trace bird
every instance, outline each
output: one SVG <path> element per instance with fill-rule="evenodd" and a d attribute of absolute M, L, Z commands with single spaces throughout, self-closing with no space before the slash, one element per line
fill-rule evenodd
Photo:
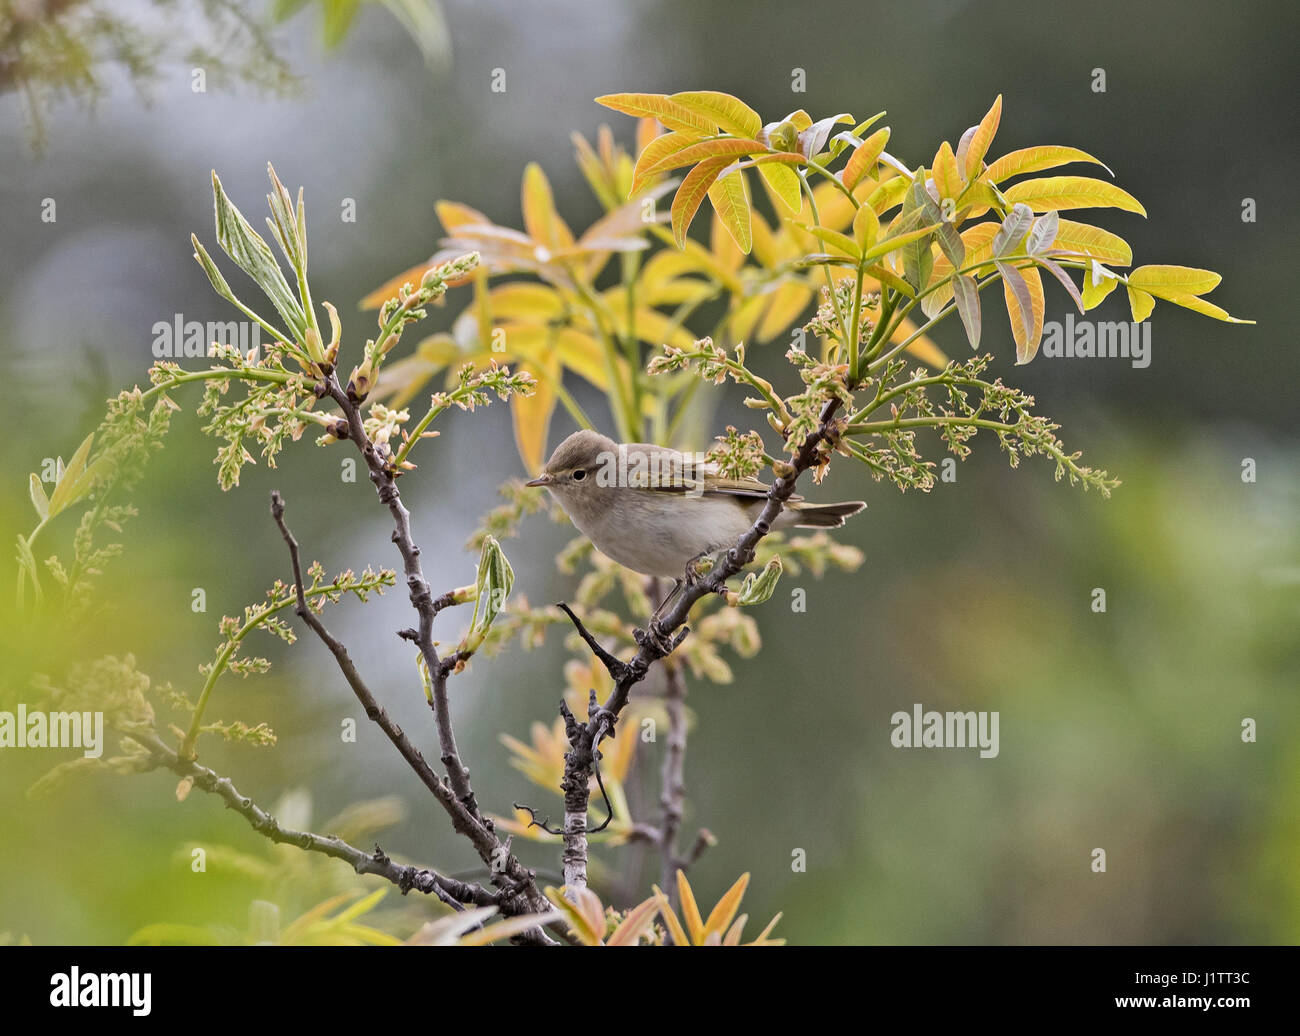
<path fill-rule="evenodd" d="M 577 527 L 601 553 L 628 569 L 649 576 L 689 581 L 692 563 L 736 543 L 752 526 L 767 502 L 769 486 L 756 478 L 725 478 L 705 459 L 654 444 L 638 443 L 621 444 L 594 430 L 575 431 L 556 447 L 540 475 L 524 484 L 547 489 Z M 867 506 L 863 501 L 817 504 L 792 495 L 771 528 L 836 528 Z"/>

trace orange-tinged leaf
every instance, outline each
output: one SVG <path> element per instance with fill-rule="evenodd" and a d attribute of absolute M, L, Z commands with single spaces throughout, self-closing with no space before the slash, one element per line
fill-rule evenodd
<path fill-rule="evenodd" d="M 524 172 L 522 191 L 522 206 L 524 227 L 529 236 L 554 251 L 572 245 L 574 241 L 573 235 L 556 210 L 549 181 L 539 164 L 530 161 Z"/>
<path fill-rule="evenodd" d="M 760 115 L 741 100 L 731 95 L 715 91 L 691 91 L 673 94 L 669 99 L 685 108 L 712 121 L 725 132 L 741 137 L 756 137 L 763 125 Z"/>
<path fill-rule="evenodd" d="M 965 174 L 968 181 L 976 178 L 980 173 L 984 159 L 999 127 L 1002 108 L 1002 95 L 999 94 L 991 107 L 979 124 L 969 143 L 965 157 Z"/>
<path fill-rule="evenodd" d="M 1221 281 L 1221 276 L 1209 270 L 1179 266 L 1163 265 L 1144 265 L 1133 270 L 1126 279 L 1130 286 L 1163 297 L 1170 295 L 1202 295 L 1214 289 Z"/>
<path fill-rule="evenodd" d="M 890 137 L 890 127 L 883 127 L 864 140 L 863 144 L 854 150 L 847 161 L 842 172 L 842 183 L 852 191 L 864 177 L 872 173 Z"/>
<path fill-rule="evenodd" d="M 999 183 L 1014 176 L 1077 162 L 1096 164 L 1110 171 L 1102 162 L 1086 152 L 1073 147 L 1049 145 L 1025 148 L 1008 153 L 989 165 L 981 178 L 992 183 Z"/>
<path fill-rule="evenodd" d="M 657 886 L 652 886 L 653 892 L 659 907 L 659 914 L 664 921 L 675 946 L 683 947 L 692 945 L 690 940 L 668 899 Z"/>
<path fill-rule="evenodd" d="M 681 150 L 699 138 L 690 134 L 678 132 L 671 132 L 655 137 L 642 149 L 635 165 L 631 194 L 635 195 L 655 174 L 646 172 L 661 160 Z"/>
<path fill-rule="evenodd" d="M 540 471 L 544 462 L 549 425 L 557 402 L 555 387 L 562 373 L 558 357 L 538 364 L 520 363 L 518 370 L 532 374 L 537 380 L 535 391 L 530 395 L 515 394 L 510 402 L 516 445 L 526 472 L 533 473 Z"/>
<path fill-rule="evenodd" d="M 615 930 L 606 941 L 606 945 L 613 946 L 635 945 L 641 935 L 648 931 L 660 906 L 657 897 L 652 896 L 629 910 Z"/>
<path fill-rule="evenodd" d="M 543 890 L 546 897 L 565 918 L 573 932 L 584 945 L 597 945 L 602 944 L 605 926 L 602 907 L 598 898 L 589 889 L 564 887 L 559 890 L 549 886 Z"/>
<path fill-rule="evenodd" d="M 644 93 L 624 93 L 596 97 L 596 102 L 608 108 L 626 114 L 644 118 L 654 118 L 671 130 L 685 131 L 699 136 L 714 132 L 714 125 L 710 120 L 673 101 L 667 95 Z"/>
<path fill-rule="evenodd" d="M 944 140 L 935 156 L 932 171 L 933 178 L 941 199 L 951 199 L 955 202 L 961 195 L 965 186 L 957 167 L 955 156 L 949 143 Z"/>
<path fill-rule="evenodd" d="M 1004 296 L 1017 351 L 1017 366 L 1031 361 L 1037 353 L 1042 335 L 1045 304 L 1041 277 L 1037 268 L 1031 267 L 1019 270 L 1004 264 L 1003 279 Z M 1008 271 L 1019 276 L 1023 285 L 1027 290 L 1029 304 L 1027 313 L 1012 278 L 1007 275 Z"/>
<path fill-rule="evenodd" d="M 359 303 L 359 307 L 364 310 L 378 308 L 384 301 L 395 296 L 404 284 L 409 283 L 415 285 L 419 283 L 425 272 L 434 264 L 427 260 L 422 263 L 407 269 L 386 281 L 381 285 L 366 295 Z"/>
<path fill-rule="evenodd" d="M 732 138 L 716 138 L 693 143 L 677 151 L 668 154 L 644 170 L 647 176 L 675 168 L 714 158 L 726 157 L 730 160 L 735 160 L 750 154 L 760 154 L 767 150 L 765 146 L 756 140 Z"/>
<path fill-rule="evenodd" d="M 681 903 L 682 913 L 693 944 L 699 945 L 703 942 L 704 930 L 704 925 L 692 890 L 683 871 L 678 868 L 676 875 L 679 899 Z"/>
<path fill-rule="evenodd" d="M 1007 202 L 1028 204 L 1036 213 L 1055 210 L 1096 207 L 1114 207 L 1146 216 L 1145 209 L 1132 195 L 1115 185 L 1088 177 L 1072 176 L 1057 176 L 1021 181 L 1004 191 Z"/>
<path fill-rule="evenodd" d="M 737 913 L 750 879 L 750 874 L 746 871 L 723 896 L 711 912 L 705 924 L 705 935 L 714 934 L 721 936 L 731 924 Z"/>
<path fill-rule="evenodd" d="M 671 208 L 672 227 L 675 240 L 679 248 L 684 247 L 688 230 L 693 219 L 713 183 L 724 168 L 731 164 L 731 158 L 722 157 L 704 161 L 695 166 L 684 178 L 675 195 Z"/>
<path fill-rule="evenodd" d="M 461 226 L 472 225 L 487 225 L 491 223 L 490 219 L 478 210 L 458 202 L 440 200 L 434 204 L 438 219 L 447 233 L 452 233 Z"/>
<path fill-rule="evenodd" d="M 728 173 L 715 180 L 707 192 L 716 213 L 741 252 L 747 255 L 752 247 L 752 240 L 750 220 L 750 209 L 743 172 L 737 170 Z"/>

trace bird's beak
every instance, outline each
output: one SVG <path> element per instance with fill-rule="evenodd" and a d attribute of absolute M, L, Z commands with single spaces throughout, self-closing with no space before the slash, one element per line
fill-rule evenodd
<path fill-rule="evenodd" d="M 525 487 L 544 487 L 552 484 L 552 477 L 548 474 L 544 473 L 541 475 L 525 483 Z"/>

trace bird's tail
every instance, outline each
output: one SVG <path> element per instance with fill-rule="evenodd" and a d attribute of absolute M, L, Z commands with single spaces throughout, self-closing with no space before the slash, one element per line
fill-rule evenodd
<path fill-rule="evenodd" d="M 843 526 L 847 517 L 857 513 L 866 507 L 866 503 L 861 501 L 820 504 L 803 501 L 786 504 L 786 511 L 789 516 L 789 524 L 799 528 L 833 528 Z"/>

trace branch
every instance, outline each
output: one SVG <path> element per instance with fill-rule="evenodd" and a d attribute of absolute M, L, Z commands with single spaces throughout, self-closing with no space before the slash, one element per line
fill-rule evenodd
<path fill-rule="evenodd" d="M 502 844 L 491 827 L 467 806 L 464 800 L 435 773 L 419 751 L 379 703 L 358 672 L 345 646 L 330 633 L 306 601 L 298 544 L 284 521 L 284 500 L 277 491 L 272 493 L 271 513 L 289 549 L 297 601 L 296 612 L 332 653 L 341 672 L 370 719 L 380 727 L 425 786 L 433 793 L 450 817 L 455 830 L 469 839 L 480 857 L 491 869 L 494 882 L 508 896 L 502 900 L 502 913 L 544 912 L 546 902 L 537 888 L 534 876 Z M 445 672 L 442 679 L 445 695 Z"/>
<path fill-rule="evenodd" d="M 502 896 L 477 885 L 440 874 L 434 870 L 395 863 L 377 844 L 374 854 L 367 853 L 336 837 L 283 828 L 274 817 L 236 789 L 231 780 L 196 762 L 182 757 L 153 735 L 124 730 L 126 735 L 149 751 L 152 767 L 164 767 L 193 782 L 200 790 L 219 796 L 229 808 L 245 818 L 253 829 L 274 842 L 293 845 L 306 851 L 315 852 L 346 862 L 359 874 L 376 874 L 393 883 L 405 894 L 412 889 L 435 896 L 458 911 L 467 903 L 483 906 L 500 904 Z"/>

